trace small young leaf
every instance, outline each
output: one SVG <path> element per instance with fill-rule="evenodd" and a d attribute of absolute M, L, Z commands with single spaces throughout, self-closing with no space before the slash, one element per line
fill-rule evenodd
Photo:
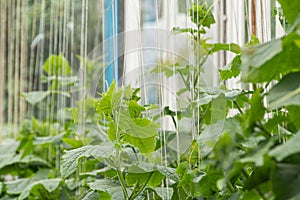
<path fill-rule="evenodd" d="M 72 71 L 70 66 L 67 60 L 63 55 L 61 52 L 59 55 L 52 55 L 46 60 L 44 64 L 43 69 L 49 76 L 55 75 L 56 76 L 66 76 L 72 74 Z"/>
<path fill-rule="evenodd" d="M 227 80 L 233 77 L 237 77 L 240 73 L 241 69 L 241 60 L 240 55 L 237 55 L 232 61 L 229 65 L 225 66 L 226 67 L 219 68 L 220 76 L 221 80 Z"/>

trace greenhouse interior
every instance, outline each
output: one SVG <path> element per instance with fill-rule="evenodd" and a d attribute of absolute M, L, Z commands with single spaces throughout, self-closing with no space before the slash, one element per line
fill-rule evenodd
<path fill-rule="evenodd" d="M 300 200 L 300 14 L 300 0 L 0 0 L 0 200 Z"/>

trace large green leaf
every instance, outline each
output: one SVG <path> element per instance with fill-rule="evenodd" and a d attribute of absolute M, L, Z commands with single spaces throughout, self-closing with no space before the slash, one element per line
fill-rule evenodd
<path fill-rule="evenodd" d="M 32 105 L 36 105 L 38 103 L 42 101 L 48 96 L 49 92 L 45 91 L 31 91 L 33 92 L 23 93 L 22 95 L 28 103 Z"/>
<path fill-rule="evenodd" d="M 286 17 L 290 24 L 293 24 L 298 16 L 299 16 L 300 12 L 300 1 L 296 0 L 277 0 L 279 1 L 284 12 L 284 16 Z"/>
<path fill-rule="evenodd" d="M 55 136 L 39 137 L 35 137 L 34 140 L 33 144 L 34 143 L 36 145 L 51 144 L 56 144 L 56 145 L 62 142 L 62 137 L 67 133 L 62 133 L 60 134 Z"/>
<path fill-rule="evenodd" d="M 105 192 L 108 192 L 113 200 L 124 200 L 124 196 L 122 191 L 122 187 L 116 181 L 109 179 L 102 179 L 92 182 L 88 183 L 88 186 L 93 190 L 97 190 Z"/>
<path fill-rule="evenodd" d="M 45 100 L 48 95 L 53 94 L 58 94 L 69 98 L 70 96 L 70 94 L 66 92 L 64 92 L 53 90 L 49 90 L 51 91 L 35 91 L 24 93 L 21 94 L 29 104 L 33 105 L 33 106 L 42 101 Z"/>
<path fill-rule="evenodd" d="M 23 188 L 22 192 L 19 197 L 19 200 L 21 200 L 26 199 L 33 190 L 39 190 L 40 193 L 42 191 L 40 190 L 45 190 L 50 193 L 54 191 L 59 187 L 62 180 L 58 178 L 54 179 L 48 179 L 44 180 L 36 181 L 26 186 L 25 189 Z"/>
<path fill-rule="evenodd" d="M 283 106 L 296 105 L 300 106 L 300 72 L 296 72 L 298 73 L 292 73 L 287 75 L 277 84 L 270 90 L 267 96 L 268 103 L 268 107 L 272 110 Z"/>
<path fill-rule="evenodd" d="M 123 136 L 123 140 L 131 144 L 139 149 L 141 153 L 149 153 L 154 152 L 156 145 L 156 136 L 148 137 L 149 138 L 139 137 L 135 137 L 127 134 Z"/>
<path fill-rule="evenodd" d="M 128 172 L 131 173 L 147 173 L 157 171 L 166 177 L 175 182 L 178 182 L 178 177 L 176 173 L 176 169 L 164 166 L 158 165 L 152 164 L 154 163 L 149 163 L 141 161 L 139 161 L 128 168 Z"/>
<path fill-rule="evenodd" d="M 62 177 L 66 178 L 74 172 L 75 172 L 78 166 L 78 162 L 80 158 L 94 156 L 92 157 L 99 158 L 108 158 L 113 155 L 114 155 L 114 146 L 111 142 L 106 142 L 99 145 L 93 146 L 90 145 L 84 146 L 80 148 L 68 151 L 65 151 L 64 155 L 62 157 L 61 166 L 60 170 Z"/>
<path fill-rule="evenodd" d="M 223 132 L 224 122 L 224 120 L 221 120 L 216 123 L 208 126 L 205 126 L 204 131 L 198 136 L 197 141 L 198 144 L 201 151 L 201 155 L 204 156 L 211 152 L 211 151 L 217 142 L 219 137 Z"/>
<path fill-rule="evenodd" d="M 139 186 L 141 186 L 146 184 L 152 187 L 158 187 L 162 182 L 164 178 L 164 176 L 160 173 L 157 171 L 153 171 L 155 172 L 139 173 L 127 173 L 126 176 L 126 182 L 128 186 L 134 186 L 135 184 L 139 184 Z"/>
<path fill-rule="evenodd" d="M 300 131 L 292 137 L 285 143 L 275 147 L 275 148 L 270 151 L 269 155 L 273 156 L 277 161 L 281 161 L 288 157 L 289 156 L 294 155 L 292 154 L 300 153 L 300 147 L 299 143 L 300 139 Z"/>
<path fill-rule="evenodd" d="M 170 199 L 170 197 L 172 197 L 174 192 L 173 189 L 174 188 L 168 187 L 170 188 L 162 187 L 158 187 L 154 189 L 154 190 L 158 196 L 162 199 Z"/>
<path fill-rule="evenodd" d="M 10 154 L 12 154 L 16 152 L 19 146 L 19 142 L 12 140 L 6 140 L 2 141 L 2 142 L 0 146 L 0 149 L 1 155 Z"/>
<path fill-rule="evenodd" d="M 157 135 L 157 128 L 159 128 L 159 126 L 151 121 L 147 119 L 143 118 L 131 118 L 129 113 L 124 111 L 119 113 L 116 114 L 117 118 L 118 126 L 121 130 L 124 130 L 126 135 L 128 135 L 132 137 L 141 138 L 148 138 L 153 137 Z"/>
<path fill-rule="evenodd" d="M 5 183 L 6 187 L 6 189 L 7 193 L 13 195 L 17 194 L 21 194 L 24 190 L 27 187 L 33 183 L 49 177 L 49 170 L 43 169 L 35 173 L 34 177 L 30 178 L 24 178 L 18 179 Z"/>
<path fill-rule="evenodd" d="M 22 158 L 22 155 L 20 154 L 2 154 L 4 155 L 0 155 L 0 169 L 1 169 L 8 166 L 15 164 L 23 163 L 24 164 L 38 164 L 36 163 L 43 165 L 48 165 L 47 161 L 46 161 L 39 157 L 37 157 L 33 155 L 29 155 Z"/>
<path fill-rule="evenodd" d="M 300 110 L 300 106 L 288 106 L 287 109 L 290 116 L 290 119 L 293 124 L 294 124 L 298 131 L 299 129 L 300 131 L 300 114 L 299 116 Z"/>
<path fill-rule="evenodd" d="M 267 143 L 260 146 L 254 152 L 250 152 L 249 151 L 248 156 L 245 157 L 240 159 L 239 162 L 243 163 L 247 163 L 250 162 L 255 163 L 255 165 L 260 167 L 261 166 L 264 164 L 264 156 L 267 155 L 267 154 L 269 150 L 272 146 L 274 142 L 271 140 L 270 139 Z"/>
<path fill-rule="evenodd" d="M 268 82 L 275 79 L 279 79 L 281 74 L 285 75 L 292 72 L 300 71 L 300 60 L 296 59 L 300 54 L 300 47 L 296 44 L 300 39 L 300 37 L 297 33 L 293 32 L 292 33 L 280 39 L 273 40 L 267 43 L 260 45 L 252 46 L 244 50 L 242 53 L 241 59 L 242 63 L 241 67 L 242 71 L 242 79 L 243 81 L 255 83 Z"/>
<path fill-rule="evenodd" d="M 19 179 L 6 183 L 6 189 L 8 194 L 12 195 L 21 194 L 24 189 L 33 182 L 33 180 L 29 178 L 25 178 L 23 179 Z"/>
<path fill-rule="evenodd" d="M 287 164 L 277 164 L 271 175 L 272 180 L 273 192 L 274 192 L 276 197 L 275 200 L 280 200 L 292 198 L 300 193 L 299 187 L 300 183 L 300 167 L 299 165 Z"/>

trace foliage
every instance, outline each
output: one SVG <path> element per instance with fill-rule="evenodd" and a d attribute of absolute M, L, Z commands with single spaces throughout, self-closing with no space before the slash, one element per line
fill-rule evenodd
<path fill-rule="evenodd" d="M 195 43 L 195 55 L 200 47 L 203 52 L 198 63 L 183 66 L 175 63 L 175 74 L 180 76 L 185 87 L 177 93 L 180 98 L 188 97 L 184 108 L 172 111 L 168 105 L 157 115 L 151 114 L 155 106 L 139 105 L 139 90 L 129 87 L 117 88 L 114 82 L 107 91 L 101 94 L 100 99 L 87 99 L 88 104 L 85 110 L 95 110 L 95 115 L 84 115 L 87 126 L 85 132 L 80 135 L 76 133 L 78 126 L 73 118 L 66 118 L 66 123 L 40 121 L 34 118 L 24 123 L 17 141 L 7 141 L 0 146 L 0 192 L 0 199 L 124 199 L 128 200 L 139 199 L 239 199 L 243 200 L 252 199 L 298 199 L 300 195 L 299 189 L 300 155 L 299 141 L 300 137 L 299 112 L 299 62 L 296 55 L 300 55 L 298 19 L 299 7 L 290 7 L 285 1 L 281 0 L 284 13 L 289 13 L 287 17 L 290 23 L 296 23 L 287 35 L 264 44 L 259 44 L 255 35 L 243 49 L 235 44 L 209 44 L 202 34 L 214 21 L 213 16 L 206 4 L 194 4 L 190 12 L 193 21 L 197 26 L 197 30 L 175 29 L 188 35 Z M 236 54 L 231 64 L 219 69 L 221 81 L 240 76 L 245 84 L 252 84 L 251 88 L 228 90 L 223 86 L 219 88 L 211 88 L 206 86 L 201 75 L 203 64 L 211 54 L 225 50 Z M 178 130 L 187 119 L 192 121 L 194 129 L 179 132 L 180 142 L 188 144 L 183 152 L 176 152 L 170 145 L 176 137 L 176 133 L 164 130 L 158 123 L 161 115 L 169 116 Z M 168 66 L 158 66 L 153 72 L 163 72 L 168 78 L 174 74 Z M 76 119 L 82 102 L 78 102 L 78 107 L 65 109 Z M 23 94 L 34 106 L 37 100 L 30 94 Z M 172 155 L 160 154 L 165 149 L 171 154 L 176 154 L 176 159 L 171 159 Z M 55 75 L 59 81 L 57 74 L 49 71 L 49 67 L 44 67 L 49 76 Z M 89 129 L 97 123 L 96 133 Z M 51 67 L 58 70 L 63 64 Z M 194 19 L 196 11 L 202 13 Z M 56 83 L 56 92 L 61 88 Z M 41 99 L 46 94 L 38 93 Z M 51 59 L 61 59 L 59 55 Z M 236 114 L 228 115 L 233 110 Z M 199 117 L 194 117 L 197 112 Z"/>

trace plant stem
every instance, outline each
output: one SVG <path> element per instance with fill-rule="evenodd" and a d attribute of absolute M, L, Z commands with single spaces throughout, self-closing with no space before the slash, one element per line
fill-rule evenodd
<path fill-rule="evenodd" d="M 129 196 L 129 200 L 134 200 L 144 189 L 147 185 L 151 178 L 153 174 L 153 172 L 151 172 L 151 173 L 141 188 L 136 192 L 132 193 L 130 197 Z"/>
<path fill-rule="evenodd" d="M 263 125 L 259 120 L 258 123 L 257 122 L 255 126 L 265 133 L 265 135 L 268 139 L 269 138 L 272 136 L 271 133 L 269 133 L 264 127 Z"/>
<path fill-rule="evenodd" d="M 128 193 L 126 189 L 125 181 L 123 176 L 122 173 L 121 169 L 118 167 L 117 172 L 118 178 L 121 184 L 122 190 L 123 190 L 124 198 L 126 200 L 128 200 Z"/>
<path fill-rule="evenodd" d="M 233 101 L 234 104 L 237 108 L 241 115 L 245 114 L 244 113 L 240 107 L 239 106 L 237 102 L 235 101 Z"/>
<path fill-rule="evenodd" d="M 70 195 L 68 191 L 67 191 L 65 187 L 63 187 L 63 190 L 68 200 L 73 200 L 73 199 Z"/>

